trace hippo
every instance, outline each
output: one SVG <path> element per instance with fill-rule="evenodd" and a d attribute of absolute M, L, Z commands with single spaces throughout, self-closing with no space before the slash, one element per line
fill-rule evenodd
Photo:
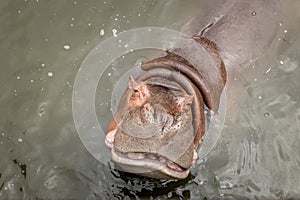
<path fill-rule="evenodd" d="M 197 159 L 197 151 L 201 146 L 201 140 L 205 133 L 207 113 L 213 116 L 219 110 L 220 98 L 225 86 L 229 83 L 228 79 L 233 73 L 241 71 L 249 60 L 254 60 L 261 56 L 266 49 L 270 47 L 276 36 L 279 23 L 279 2 L 274 0 L 261 1 L 263 0 L 237 1 L 228 1 L 216 9 L 215 17 L 207 21 L 206 26 L 200 26 L 204 23 L 197 15 L 184 25 L 181 30 L 185 34 L 198 46 L 195 48 L 188 44 L 183 44 L 180 48 L 168 49 L 164 54 L 142 63 L 141 68 L 145 71 L 140 75 L 136 77 L 131 76 L 128 82 L 128 87 L 121 98 L 116 112 L 108 127 L 105 143 L 111 149 L 112 161 L 122 170 L 127 172 L 158 179 L 185 179 L 189 174 L 192 167 Z"/>

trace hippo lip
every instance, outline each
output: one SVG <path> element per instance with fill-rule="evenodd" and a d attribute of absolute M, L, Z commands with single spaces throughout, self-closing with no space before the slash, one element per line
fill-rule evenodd
<path fill-rule="evenodd" d="M 172 178 L 183 179 L 187 177 L 190 171 L 189 169 L 185 169 L 181 167 L 175 163 L 165 158 L 161 159 L 163 157 L 152 154 L 146 153 L 142 153 L 144 154 L 143 158 L 139 157 L 134 159 L 135 158 L 130 158 L 130 155 L 137 154 L 142 154 L 140 153 L 125 153 L 117 151 L 114 147 L 111 150 L 112 160 L 119 166 L 129 172 L 137 174 L 148 174 L 149 177 L 151 177 L 151 173 L 153 172 L 157 173 L 158 172 L 167 178 Z"/>
<path fill-rule="evenodd" d="M 119 151 L 114 148 L 114 136 L 117 130 L 114 130 L 109 132 L 106 136 L 105 144 L 111 149 L 112 160 L 123 169 L 127 169 L 125 171 L 137 174 L 137 172 L 141 174 L 148 174 L 151 178 L 151 172 L 158 172 L 167 178 L 172 178 L 183 179 L 187 177 L 190 171 L 189 169 L 185 169 L 174 162 L 162 156 L 156 154 L 140 152 L 133 152 L 127 153 Z"/>

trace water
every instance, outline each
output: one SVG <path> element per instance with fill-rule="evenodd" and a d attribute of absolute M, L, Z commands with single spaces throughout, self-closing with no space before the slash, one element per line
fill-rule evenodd
<path fill-rule="evenodd" d="M 278 47 L 270 50 L 263 58 L 250 64 L 245 77 L 231 77 L 234 82 L 242 80 L 243 86 L 240 96 L 242 100 L 237 101 L 238 112 L 228 115 L 222 134 L 215 147 L 208 156 L 198 161 L 188 179 L 179 181 L 162 181 L 136 177 L 115 171 L 112 162 L 107 166 L 97 161 L 85 148 L 78 137 L 72 114 L 72 94 L 74 81 L 80 65 L 88 53 L 100 42 L 123 31 L 137 27 L 152 26 L 166 27 L 179 30 L 182 25 L 191 18 L 196 11 L 207 15 L 218 1 L 189 1 L 188 4 L 182 1 L 174 1 L 162 2 L 153 0 L 147 1 L 58 1 L 17 1 L 3 0 L 0 4 L 0 48 L 1 52 L 0 95 L 0 108 L 1 112 L 0 123 L 0 199 L 140 199 L 152 197 L 152 199 L 192 199 L 215 198 L 219 199 L 250 198 L 300 198 L 300 135 L 300 96 L 299 39 L 300 15 L 297 11 L 300 7 L 299 1 L 284 1 L 282 7 L 284 14 L 278 39 Z M 110 72 L 106 77 L 112 77 L 114 72 Z M 102 85 L 103 88 L 110 88 L 110 85 Z M 109 115 L 109 104 L 106 108 Z"/>

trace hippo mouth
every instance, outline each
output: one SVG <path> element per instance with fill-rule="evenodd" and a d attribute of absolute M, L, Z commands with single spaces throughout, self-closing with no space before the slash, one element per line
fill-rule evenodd
<path fill-rule="evenodd" d="M 173 178 L 182 179 L 187 177 L 191 169 L 187 169 L 172 161 L 165 157 L 158 154 L 142 152 L 122 152 L 118 150 L 114 147 L 114 135 L 116 134 L 116 130 L 112 130 L 107 134 L 105 142 L 107 146 L 111 149 L 112 161 L 117 164 L 120 169 L 127 172 L 137 174 L 154 178 L 159 177 L 163 177 L 167 179 Z M 197 159 L 197 153 L 195 152 L 193 161 Z"/>

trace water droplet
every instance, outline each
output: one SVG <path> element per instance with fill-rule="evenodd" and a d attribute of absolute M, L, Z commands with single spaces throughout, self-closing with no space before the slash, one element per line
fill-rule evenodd
<path fill-rule="evenodd" d="M 53 76 L 53 72 L 48 72 L 47 76 L 48 74 L 48 77 L 52 77 Z"/>
<path fill-rule="evenodd" d="M 117 30 L 116 29 L 112 29 L 112 33 L 114 37 L 117 37 Z"/>
<path fill-rule="evenodd" d="M 271 68 L 272 67 L 268 68 L 266 72 L 265 71 L 266 74 L 270 72 L 271 70 Z"/>
<path fill-rule="evenodd" d="M 100 35 L 103 36 L 104 36 L 105 32 L 104 29 L 101 29 L 100 31 Z"/>
<path fill-rule="evenodd" d="M 69 50 L 71 48 L 70 45 L 66 45 L 68 44 L 64 45 L 64 49 Z"/>
<path fill-rule="evenodd" d="M 41 103 L 38 110 L 38 114 L 40 117 L 45 114 L 46 110 L 46 103 Z"/>

